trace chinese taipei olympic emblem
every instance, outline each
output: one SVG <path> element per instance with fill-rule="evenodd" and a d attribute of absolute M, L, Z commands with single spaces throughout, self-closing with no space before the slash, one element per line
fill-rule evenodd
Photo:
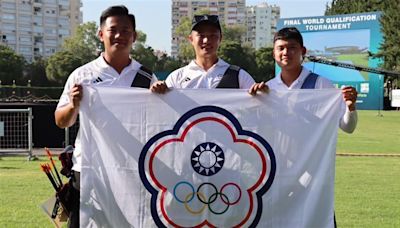
<path fill-rule="evenodd" d="M 157 134 L 146 143 L 141 152 L 139 160 L 139 174 L 144 185 L 151 194 L 151 214 L 157 227 L 255 227 L 260 220 L 263 208 L 262 196 L 269 190 L 274 179 L 276 168 L 275 156 L 271 147 L 263 137 L 253 132 L 242 129 L 240 122 L 228 111 L 222 108 L 214 106 L 202 106 L 193 109 L 184 114 L 175 124 L 173 129 L 164 131 Z"/>

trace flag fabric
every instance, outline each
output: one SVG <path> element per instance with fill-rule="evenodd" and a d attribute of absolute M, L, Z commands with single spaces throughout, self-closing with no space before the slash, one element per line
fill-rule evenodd
<path fill-rule="evenodd" d="M 85 87 L 80 110 L 80 123 L 82 154 L 80 222 L 81 227 L 333 227 L 335 155 L 338 125 L 345 106 L 338 89 L 311 90 L 271 91 L 267 94 L 260 94 L 253 97 L 244 90 L 223 89 L 207 90 L 172 90 L 163 95 L 155 94 L 145 89 L 98 87 Z"/>

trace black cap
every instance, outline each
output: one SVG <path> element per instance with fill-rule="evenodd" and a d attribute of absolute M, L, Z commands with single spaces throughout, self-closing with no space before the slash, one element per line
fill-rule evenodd
<path fill-rule="evenodd" d="M 219 29 L 221 32 L 221 27 L 219 21 L 219 17 L 216 15 L 211 15 L 206 14 L 202 15 L 195 15 L 192 20 L 192 31 L 195 30 L 195 27 L 201 24 L 208 24 L 213 25 Z"/>

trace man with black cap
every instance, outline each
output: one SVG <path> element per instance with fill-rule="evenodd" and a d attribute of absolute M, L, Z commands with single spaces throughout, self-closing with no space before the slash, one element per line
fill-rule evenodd
<path fill-rule="evenodd" d="M 166 86 L 169 88 L 209 88 L 231 88 L 248 89 L 255 83 L 253 78 L 244 70 L 236 66 L 230 65 L 218 57 L 217 52 L 222 40 L 222 34 L 218 16 L 214 15 L 194 15 L 192 22 L 192 27 L 191 32 L 188 38 L 194 49 L 196 56 L 189 64 L 172 72 L 166 79 L 165 84 L 161 82 L 155 83 L 152 88 Z"/>

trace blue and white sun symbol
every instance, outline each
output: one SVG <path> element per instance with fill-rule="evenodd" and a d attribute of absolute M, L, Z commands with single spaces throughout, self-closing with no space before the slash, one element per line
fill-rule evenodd
<path fill-rule="evenodd" d="M 222 169 L 224 162 L 224 153 L 220 147 L 216 144 L 211 142 L 206 142 L 197 146 L 193 151 L 191 155 L 191 163 L 194 170 L 199 174 L 205 176 L 211 176 L 217 173 Z"/>

